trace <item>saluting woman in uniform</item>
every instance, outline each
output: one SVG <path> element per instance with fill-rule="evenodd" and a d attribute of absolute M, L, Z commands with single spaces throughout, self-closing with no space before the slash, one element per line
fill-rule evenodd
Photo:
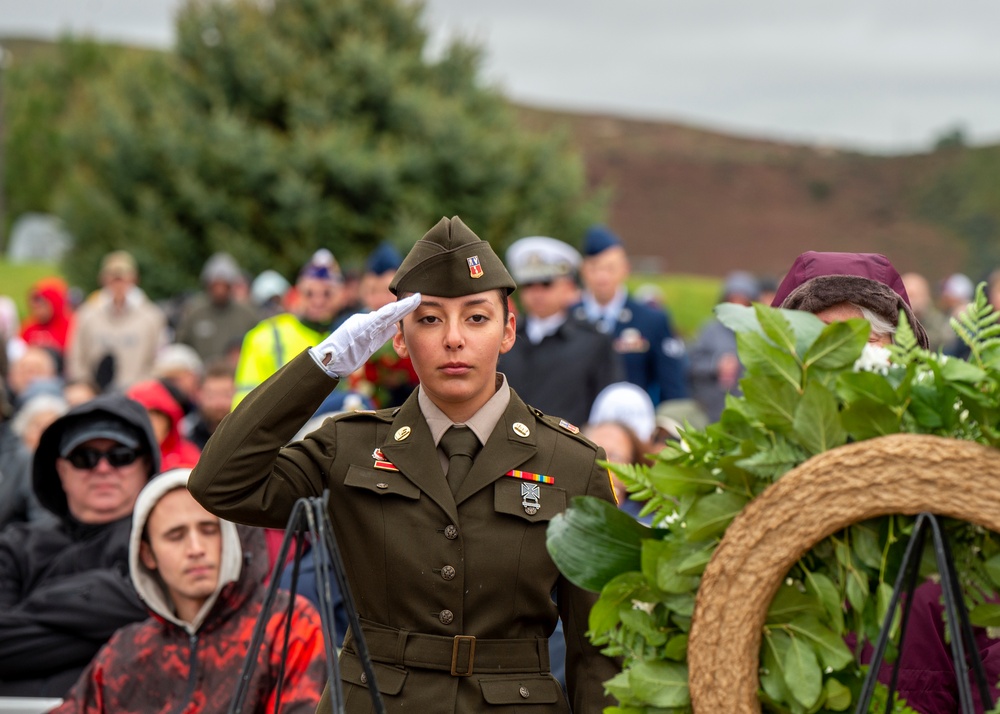
<path fill-rule="evenodd" d="M 188 484 L 197 499 L 219 517 L 259 526 L 284 527 L 296 500 L 330 491 L 330 514 L 387 710 L 405 712 L 518 711 L 596 713 L 615 702 L 604 694 L 603 683 L 619 671 L 617 662 L 601 655 L 585 636 L 589 611 L 597 596 L 576 587 L 562 577 L 546 551 L 546 524 L 576 496 L 586 494 L 614 501 L 607 472 L 596 463 L 605 455 L 571 424 L 525 405 L 496 370 L 497 359 L 515 343 L 515 321 L 506 301 L 516 285 L 493 250 L 456 217 L 443 219 L 414 245 L 389 286 L 398 300 L 370 314 L 353 316 L 319 345 L 303 352 L 249 395 L 223 422 L 209 442 Z M 400 356 L 410 358 L 420 379 L 419 387 L 400 408 L 345 414 L 331 419 L 299 441 L 285 445 L 334 387 L 389 339 Z M 347 712 L 371 712 L 370 693 L 349 632 L 340 661 Z M 559 616 L 564 621 L 568 699 L 549 671 L 547 640 Z M 331 711 L 328 691 L 318 711 Z"/>

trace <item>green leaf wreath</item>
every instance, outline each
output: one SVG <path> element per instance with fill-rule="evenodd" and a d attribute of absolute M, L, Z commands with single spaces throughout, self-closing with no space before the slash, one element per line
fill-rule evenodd
<path fill-rule="evenodd" d="M 716 316 L 736 333 L 739 355 L 745 369 L 741 397 L 729 397 L 720 421 L 702 430 L 684 429 L 681 441 L 667 446 L 649 467 L 608 464 L 660 527 L 651 530 L 599 499 L 579 498 L 549 528 L 548 549 L 565 576 L 581 586 L 601 593 L 590 615 L 590 638 L 608 654 L 624 658 L 624 670 L 605 685 L 621 704 L 608 711 L 620 714 L 690 711 L 686 658 L 688 634 L 701 575 L 730 522 L 748 502 L 790 470 L 816 454 L 850 442 L 901 432 L 929 434 L 999 446 L 1000 438 L 1000 314 L 992 309 L 980 284 L 973 303 L 951 324 L 972 351 L 967 361 L 922 350 L 902 313 L 893 345 L 883 349 L 868 345 L 869 324 L 861 319 L 826 324 L 810 313 L 756 306 L 719 305 Z M 765 712 L 845 712 L 855 706 L 865 672 L 858 662 L 861 644 L 877 639 L 914 518 L 894 515 L 859 523 L 822 541 L 794 566 L 769 608 L 760 657 L 759 695 Z M 986 530 L 954 519 L 943 520 L 974 625 L 1000 627 L 1000 608 L 986 599 L 1000 587 L 1000 539 Z M 933 556 L 924 555 L 921 576 L 935 572 Z M 846 643 L 845 634 L 857 634 L 855 652 Z M 912 711 L 897 703 L 895 711 Z"/>

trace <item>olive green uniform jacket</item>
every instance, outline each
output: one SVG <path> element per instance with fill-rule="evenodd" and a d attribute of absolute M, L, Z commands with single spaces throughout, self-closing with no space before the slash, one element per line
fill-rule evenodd
<path fill-rule="evenodd" d="M 566 678 L 570 701 L 575 714 L 598 712 L 614 702 L 603 695 L 603 682 L 620 671 L 616 662 L 601 655 L 585 636 L 589 611 L 597 596 L 571 585 L 558 571 L 546 550 L 546 527 L 551 517 L 565 509 L 571 497 L 585 494 L 613 500 L 608 473 L 595 462 L 604 452 L 560 422 L 525 405 L 512 389 L 510 403 L 456 495 L 448 487 L 431 434 L 413 394 L 399 409 L 341 414 L 298 442 L 284 446 L 337 384 L 304 352 L 255 390 L 224 421 L 208 443 L 188 485 L 195 497 L 217 516 L 242 523 L 277 528 L 285 526 L 296 499 L 330 493 L 330 515 L 388 712 L 568 712 L 562 689 L 548 672 L 547 638 L 561 615 L 567 642 Z M 349 634 L 340 662 L 347 712 L 372 712 L 369 692 Z M 553 477 L 553 484 L 529 482 L 505 475 L 514 469 Z M 537 511 L 524 505 L 522 484 L 538 485 Z M 476 637 L 476 655 L 470 659 L 471 638 L 454 639 L 458 635 Z M 328 692 L 318 711 L 331 711 Z"/>

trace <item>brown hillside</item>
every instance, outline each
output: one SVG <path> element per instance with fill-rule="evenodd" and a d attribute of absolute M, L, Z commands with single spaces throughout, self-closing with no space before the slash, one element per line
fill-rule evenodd
<path fill-rule="evenodd" d="M 935 280 L 962 268 L 966 246 L 942 228 L 915 216 L 914 197 L 922 183 L 953 159 L 950 153 L 934 153 L 906 156 L 872 156 L 833 149 L 740 138 L 674 124 L 594 115 L 578 115 L 519 107 L 524 123 L 534 129 L 563 128 L 582 152 L 591 186 L 610 189 L 609 223 L 622 237 L 641 266 L 659 272 L 720 275 L 737 268 L 780 278 L 798 253 L 808 250 L 879 252 L 887 254 L 900 271 L 917 270 Z"/>

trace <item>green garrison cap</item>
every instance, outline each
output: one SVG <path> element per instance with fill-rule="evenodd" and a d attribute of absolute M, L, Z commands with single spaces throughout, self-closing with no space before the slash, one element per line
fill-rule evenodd
<path fill-rule="evenodd" d="M 509 295 L 517 285 L 488 242 L 482 240 L 456 216 L 451 219 L 444 217 L 413 246 L 397 271 L 389 287 L 394 295 L 417 292 L 445 298 L 458 297 L 503 288 Z"/>

